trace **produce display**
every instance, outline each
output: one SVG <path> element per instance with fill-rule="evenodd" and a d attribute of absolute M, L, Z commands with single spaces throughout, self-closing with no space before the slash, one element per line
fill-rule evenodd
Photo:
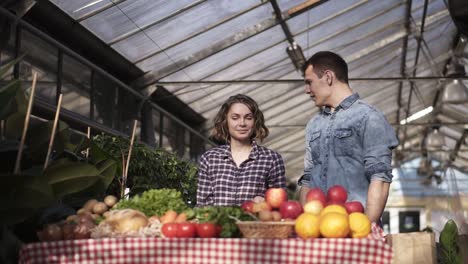
<path fill-rule="evenodd" d="M 86 202 L 81 209 L 77 210 L 77 214 L 68 216 L 65 220 L 59 223 L 48 224 L 38 231 L 37 235 L 40 241 L 52 241 L 78 239 L 86 239 L 91 237 L 92 230 L 94 230 L 98 223 L 102 221 L 106 214 L 107 213 L 111 213 L 107 210 L 111 208 L 117 203 L 117 197 L 109 195 L 104 198 L 104 201 L 100 202 L 95 199 L 91 199 Z"/>
<path fill-rule="evenodd" d="M 170 210 L 175 211 L 179 213 L 183 211 L 189 209 L 182 199 L 182 195 L 180 192 L 173 189 L 154 189 L 143 192 L 141 195 L 136 195 L 130 199 L 121 201 L 116 205 L 116 209 L 133 209 L 138 210 L 142 212 L 147 216 L 151 216 L 155 215 L 162 216 L 166 212 Z"/>
<path fill-rule="evenodd" d="M 371 223 L 365 214 L 362 204 L 356 201 L 347 201 L 347 191 L 341 186 L 332 186 L 326 195 L 318 188 L 312 189 L 307 193 L 305 205 L 301 205 L 298 201 L 288 200 L 286 190 L 279 188 L 271 188 L 267 190 L 264 197 L 256 197 L 252 200 L 244 202 L 241 207 L 235 206 L 211 206 L 190 208 L 183 202 L 180 192 L 172 189 L 153 189 L 127 200 L 118 201 L 115 196 L 107 196 L 101 201 L 94 199 L 89 200 L 76 213 L 60 223 L 47 225 L 37 233 L 41 241 L 54 241 L 58 240 L 95 238 L 142 237 L 182 238 L 197 237 L 203 238 L 222 237 L 226 238 L 241 237 L 240 226 L 244 236 L 254 238 L 285 238 L 292 235 L 294 229 L 296 235 L 302 239 L 319 238 L 343 238 L 347 237 L 358 238 L 367 237 L 371 230 Z M 244 231 L 249 229 L 255 235 L 247 236 Z M 281 236 L 272 236 L 276 232 L 284 232 Z M 269 233 L 262 237 L 262 232 Z"/>
<path fill-rule="evenodd" d="M 336 185 L 329 188 L 326 195 L 320 188 L 314 188 L 309 191 L 306 196 L 306 202 L 303 206 L 297 201 L 287 199 L 286 191 L 280 188 L 271 188 L 266 191 L 265 198 L 261 197 L 257 197 L 250 201 L 244 202 L 240 208 L 255 215 L 259 221 L 267 222 L 266 225 L 276 221 L 286 222 L 287 221 L 295 221 L 294 229 L 297 236 L 304 239 L 317 238 L 344 238 L 348 237 L 355 238 L 363 238 L 368 236 L 371 231 L 371 222 L 365 214 L 363 205 L 357 201 L 347 201 L 348 196 L 347 191 L 343 186 Z"/>
<path fill-rule="evenodd" d="M 196 208 L 188 208 L 183 201 L 180 192 L 172 189 L 153 189 L 127 200 L 118 201 L 115 196 L 107 196 L 101 201 L 90 199 L 78 210 L 76 215 L 71 215 L 61 222 L 47 225 L 37 232 L 40 241 L 51 241 L 75 239 L 137 237 L 165 237 L 169 238 L 176 237 L 180 238 L 193 237 L 207 238 L 214 237 L 241 237 L 235 221 L 242 220 L 254 220 L 253 216 L 246 213 L 238 206 L 211 206 Z"/>

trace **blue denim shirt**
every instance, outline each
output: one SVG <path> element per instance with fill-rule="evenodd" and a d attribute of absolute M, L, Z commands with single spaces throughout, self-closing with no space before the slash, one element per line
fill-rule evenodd
<path fill-rule="evenodd" d="M 332 113 L 330 107 L 326 107 L 316 116 L 309 121 L 306 130 L 306 152 L 304 162 L 304 175 L 299 181 L 299 185 L 310 187 L 319 187 L 325 192 L 332 186 L 338 184 L 344 186 L 348 191 L 348 201 L 357 200 L 366 206 L 368 188 L 371 180 L 376 180 L 388 182 L 392 181 L 391 167 L 392 149 L 398 145 L 398 140 L 392 127 L 381 112 L 372 106 L 360 100 L 358 94 L 353 94 L 341 102 Z"/>

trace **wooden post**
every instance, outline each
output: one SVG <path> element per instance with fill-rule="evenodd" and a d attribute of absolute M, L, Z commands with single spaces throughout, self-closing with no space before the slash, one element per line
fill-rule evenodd
<path fill-rule="evenodd" d="M 137 122 L 139 121 L 135 120 L 134 121 L 134 122 L 130 143 L 128 154 L 126 161 L 125 163 L 124 159 L 124 155 L 122 155 L 123 159 L 123 176 L 121 186 L 121 199 L 124 197 L 125 193 L 126 184 L 127 180 L 128 170 L 130 162 L 133 145 L 136 132 Z"/>
<path fill-rule="evenodd" d="M 90 140 L 91 133 L 91 129 L 88 125 L 87 130 L 87 139 Z M 89 153 L 89 146 L 86 150 L 85 156 L 87 160 L 88 159 Z"/>
<path fill-rule="evenodd" d="M 134 124 L 132 133 L 131 137 L 129 150 L 127 158 L 127 161 L 125 169 L 125 182 L 126 182 L 130 160 L 135 136 L 137 124 L 138 121 L 136 120 L 134 120 Z"/>
<path fill-rule="evenodd" d="M 43 169 L 44 170 L 47 168 L 49 160 L 49 157 L 51 153 L 54 141 L 56 128 L 57 128 L 58 121 L 60 113 L 61 106 L 62 100 L 62 95 L 61 93 L 58 100 L 56 112 L 53 125 L 50 139 L 47 153 Z"/>
<path fill-rule="evenodd" d="M 19 147 L 17 154 L 15 165 L 14 174 L 19 174 L 21 169 L 21 160 L 26 136 L 29 124 L 30 116 L 34 99 L 37 76 L 37 73 L 35 72 L 34 71 L 33 76 L 32 86 L 29 98 L 27 110 L 24 123 L 22 134 Z"/>

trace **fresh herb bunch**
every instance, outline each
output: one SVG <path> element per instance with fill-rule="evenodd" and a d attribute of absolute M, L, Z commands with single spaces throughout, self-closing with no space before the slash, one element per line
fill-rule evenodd
<path fill-rule="evenodd" d="M 127 200 L 121 200 L 116 204 L 115 209 L 126 209 L 128 208 L 138 210 L 142 212 L 147 216 L 154 216 L 152 215 L 162 216 L 165 212 L 169 210 L 173 210 L 180 213 L 188 209 L 187 205 L 183 201 L 181 193 L 179 191 L 172 189 L 154 189 L 143 192 L 141 195 L 137 195 Z"/>
<path fill-rule="evenodd" d="M 245 213 L 240 207 L 236 206 L 207 206 L 205 207 L 198 207 L 193 209 L 194 217 L 196 219 L 201 223 L 209 222 L 221 225 L 222 231 L 220 236 L 225 238 L 234 237 L 240 237 L 240 232 L 236 224 L 236 220 L 245 221 L 250 221 L 255 219 L 250 215 Z"/>

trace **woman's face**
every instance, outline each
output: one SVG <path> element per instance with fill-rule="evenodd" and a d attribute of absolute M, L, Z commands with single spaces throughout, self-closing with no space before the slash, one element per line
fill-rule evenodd
<path fill-rule="evenodd" d="M 254 124 L 255 122 L 253 114 L 249 108 L 245 105 L 241 103 L 234 103 L 230 108 L 227 114 L 227 123 L 231 140 L 237 140 L 235 141 L 245 142 L 249 141 L 254 132 Z"/>

